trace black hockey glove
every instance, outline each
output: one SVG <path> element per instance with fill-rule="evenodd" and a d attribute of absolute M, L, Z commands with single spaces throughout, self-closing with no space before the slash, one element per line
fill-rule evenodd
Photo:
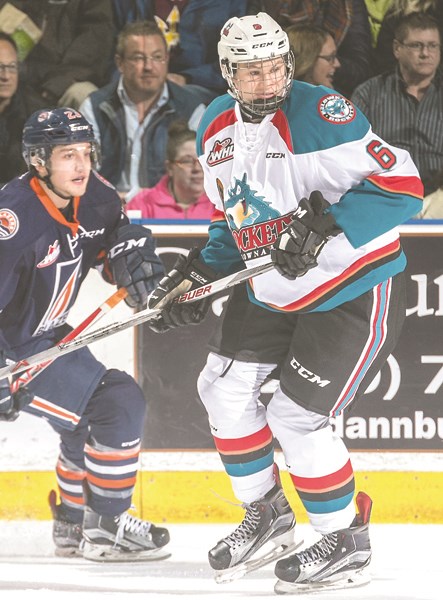
<path fill-rule="evenodd" d="M 277 271 L 284 277 L 291 280 L 304 275 L 311 269 L 317 266 L 317 257 L 328 239 L 343 232 L 336 223 L 333 215 L 324 212 L 330 205 L 319 191 L 315 191 L 310 194 L 309 200 L 304 197 L 300 202 L 293 220 L 277 239 L 271 252 L 271 259 Z"/>
<path fill-rule="evenodd" d="M 164 268 L 161 260 L 155 252 L 156 245 L 150 230 L 135 224 L 129 224 L 121 227 L 117 233 L 117 239 L 113 246 L 108 253 L 108 259 L 114 280 L 118 288 L 125 287 L 129 293 L 125 301 L 130 307 L 145 306 L 149 295 L 159 282 L 164 274 Z"/>
<path fill-rule="evenodd" d="M 0 421 L 15 421 L 18 417 L 21 410 L 33 401 L 34 395 L 25 387 L 21 388 L 15 393 L 11 394 L 10 386 L 8 378 L 5 378 L 0 381 Z M 0 354 L 0 366 L 3 367 L 7 365 L 3 351 Z"/>
<path fill-rule="evenodd" d="M 162 333 L 178 327 L 194 324 L 198 324 L 205 318 L 210 305 L 211 299 L 207 298 L 187 303 L 178 303 L 173 300 L 188 291 L 211 282 L 218 278 L 215 271 L 198 259 L 200 253 L 198 248 L 193 248 L 186 257 L 181 255 L 176 262 L 173 269 L 163 278 L 148 300 L 148 308 L 163 308 L 158 319 L 149 322 L 149 328 L 158 333 Z"/>

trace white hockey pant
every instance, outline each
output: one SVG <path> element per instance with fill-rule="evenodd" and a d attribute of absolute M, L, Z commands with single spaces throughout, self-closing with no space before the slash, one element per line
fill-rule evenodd
<path fill-rule="evenodd" d="M 342 439 L 334 433 L 328 417 L 305 409 L 291 400 L 278 386 L 267 408 L 267 417 L 269 425 L 275 437 L 279 442 L 282 449 L 289 472 L 296 477 L 310 478 L 325 477 L 342 469 L 350 459 L 349 453 Z M 337 511 L 318 514 L 307 511 L 311 525 L 320 533 L 326 533 L 348 527 L 356 515 L 354 505 L 351 500 L 347 506 Z"/>
<path fill-rule="evenodd" d="M 285 395 L 278 386 L 266 410 L 258 400 L 261 386 L 276 365 L 235 361 L 210 352 L 207 362 L 198 379 L 198 389 L 200 397 L 207 411 L 212 432 L 216 437 L 224 439 L 238 439 L 255 433 L 268 424 L 281 446 L 290 473 L 298 477 L 322 477 L 339 470 L 349 461 L 349 453 L 341 438 L 333 433 L 328 417 L 306 410 Z M 244 477 L 230 477 L 234 493 L 241 502 L 251 502 L 263 496 L 274 484 L 273 466 Z M 331 513 L 317 514 L 308 512 L 308 516 L 313 527 L 322 534 L 349 526 L 356 514 L 352 501 L 345 508 Z"/>
<path fill-rule="evenodd" d="M 201 399 L 207 411 L 212 432 L 217 438 L 226 439 L 239 439 L 256 433 L 267 425 L 266 410 L 262 403 L 258 401 L 261 386 L 269 373 L 275 368 L 276 364 L 262 364 L 237 361 L 210 353 L 205 366 L 200 374 L 198 381 L 198 391 Z M 272 488 L 275 483 L 273 469 L 273 464 L 256 473 L 240 477 L 230 476 L 234 494 L 243 503 L 251 502 L 261 497 Z"/>

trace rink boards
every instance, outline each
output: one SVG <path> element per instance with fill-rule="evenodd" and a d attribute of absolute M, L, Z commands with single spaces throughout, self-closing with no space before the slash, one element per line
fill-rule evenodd
<path fill-rule="evenodd" d="M 374 437 L 371 450 L 352 449 L 351 456 L 356 474 L 356 488 L 367 492 L 374 501 L 372 521 L 378 523 L 443 523 L 443 454 L 440 450 L 443 433 L 439 428 L 442 421 L 442 391 L 437 376 L 443 360 L 440 319 L 443 315 L 443 277 L 441 273 L 441 252 L 434 255 L 434 271 L 428 277 L 427 291 L 434 288 L 426 304 L 421 294 L 417 311 L 421 321 L 437 319 L 439 327 L 434 326 L 434 348 L 425 344 L 421 352 L 422 360 L 416 362 L 421 369 L 427 369 L 428 392 L 419 398 L 414 409 L 423 415 L 420 422 L 421 437 L 418 441 L 418 450 L 399 447 L 397 451 L 384 447 Z M 232 493 L 228 478 L 222 470 L 218 455 L 210 449 L 163 449 L 156 446 L 143 452 L 134 501 L 137 515 L 158 522 L 183 523 L 209 523 L 238 522 L 243 513 Z M 0 486 L 1 492 L 0 519 L 51 519 L 47 498 L 50 489 L 56 489 L 54 469 L 58 451 L 58 439 L 46 423 L 28 415 L 23 415 L 14 423 L 0 423 Z M 116 367 L 137 375 L 136 357 L 139 340 L 131 329 L 92 346 L 92 351 L 109 367 Z M 112 293 L 113 288 L 104 284 L 94 273 L 87 280 L 69 321 L 75 326 L 97 305 Z M 277 460 L 281 468 L 284 488 L 300 522 L 306 522 L 304 510 L 289 481 L 280 451 Z M 122 318 L 131 312 L 123 305 L 116 308 L 102 323 Z M 416 234 L 430 232 L 437 235 L 443 232 L 442 225 L 436 228 L 418 227 Z M 417 290 L 426 285 L 419 276 L 414 274 Z M 431 440 L 429 422 L 439 423 Z M 405 404 L 403 422 L 413 414 Z M 407 443 L 416 443 L 417 436 L 413 435 Z M 184 234 L 195 234 L 190 227 Z M 391 443 L 385 435 L 384 444 Z"/>
<path fill-rule="evenodd" d="M 141 467 L 133 501 L 137 515 L 156 522 L 185 523 L 211 523 L 238 522 L 244 515 L 232 493 L 228 478 L 221 469 L 218 456 L 215 452 L 143 452 L 141 459 Z M 443 455 L 435 453 L 350 453 L 356 473 L 356 488 L 369 494 L 374 502 L 372 521 L 376 523 L 443 523 Z M 51 519 L 47 499 L 49 491 L 56 488 L 55 475 L 46 459 L 32 470 L 17 470 L 19 463 L 11 461 L 11 470 L 2 462 L 3 470 L 0 474 L 0 488 L 2 492 L 2 501 L 0 507 L 0 520 Z M 277 452 L 277 461 L 281 469 L 284 489 L 300 523 L 307 522 L 304 510 L 285 471 L 281 453 Z M 56 457 L 57 452 L 54 446 L 48 453 Z"/>

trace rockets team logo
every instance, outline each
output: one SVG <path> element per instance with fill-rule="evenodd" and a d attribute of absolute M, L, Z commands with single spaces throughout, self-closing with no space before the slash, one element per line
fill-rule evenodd
<path fill-rule="evenodd" d="M 352 103 L 347 99 L 337 94 L 334 94 L 323 97 L 318 104 L 318 109 L 321 116 L 324 120 L 337 124 L 341 124 L 352 121 L 356 115 L 356 110 Z"/>
<path fill-rule="evenodd" d="M 0 240 L 4 240 L 12 238 L 17 232 L 19 228 L 19 221 L 17 215 L 12 211 L 8 209 L 0 209 Z"/>
<path fill-rule="evenodd" d="M 247 183 L 247 174 L 245 173 L 241 180 L 236 178 L 232 187 L 228 189 L 228 196 L 224 201 L 224 208 L 227 221 L 243 259 L 247 260 L 260 257 L 269 254 L 269 249 L 283 229 L 287 226 L 292 219 L 291 215 L 281 216 L 280 212 L 274 208 Z M 220 187 L 217 181 L 218 187 L 220 193 Z"/>
<path fill-rule="evenodd" d="M 247 182 L 247 174 L 245 173 L 241 180 L 235 179 L 234 185 L 228 191 L 228 197 L 225 201 L 225 211 L 231 230 L 238 230 L 246 226 L 251 225 L 257 221 L 267 221 L 279 217 L 280 213 L 272 207 L 269 202 L 265 201 L 263 196 L 258 196 L 255 190 L 252 190 L 250 186 Z"/>

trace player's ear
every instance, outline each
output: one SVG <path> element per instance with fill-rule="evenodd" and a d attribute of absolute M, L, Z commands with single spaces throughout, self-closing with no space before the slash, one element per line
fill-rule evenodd
<path fill-rule="evenodd" d="M 35 157 L 31 159 L 31 164 L 34 168 L 37 171 L 38 175 L 43 177 L 47 175 L 48 173 L 47 169 L 44 162 L 41 158 L 37 157 Z"/>

